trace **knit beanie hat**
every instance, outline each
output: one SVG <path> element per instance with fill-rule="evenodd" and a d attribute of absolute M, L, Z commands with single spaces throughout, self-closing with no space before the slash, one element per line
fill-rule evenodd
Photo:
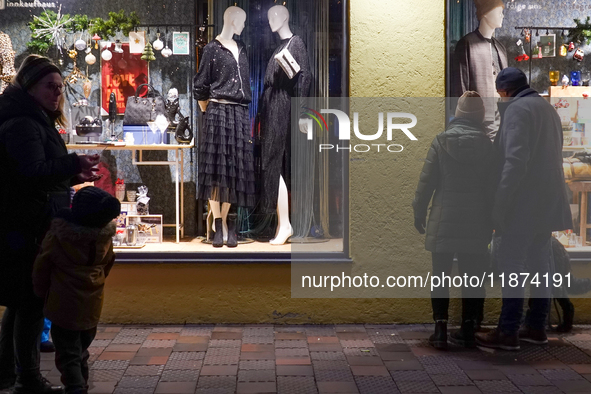
<path fill-rule="evenodd" d="M 27 90 L 41 80 L 42 78 L 51 73 L 57 73 L 61 75 L 60 69 L 49 59 L 45 57 L 37 55 L 29 55 L 22 63 L 16 75 L 16 80 L 23 90 Z"/>
<path fill-rule="evenodd" d="M 88 227 L 97 227 L 102 228 L 119 215 L 121 206 L 119 201 L 108 193 L 96 187 L 89 186 L 79 190 L 74 196 L 71 209 L 74 222 L 80 225 Z"/>
<path fill-rule="evenodd" d="M 502 6 L 504 9 L 504 4 L 502 0 L 474 0 L 474 2 L 476 6 L 477 15 L 477 19 L 480 21 L 484 15 L 493 9 L 497 7 Z"/>
<path fill-rule="evenodd" d="M 497 77 L 496 82 L 496 89 L 498 90 L 511 92 L 523 87 L 529 87 L 527 77 L 524 72 L 519 69 L 512 67 L 507 67 L 500 71 Z"/>
<path fill-rule="evenodd" d="M 456 108 L 455 117 L 468 118 L 472 119 L 478 122 L 482 122 L 484 118 L 485 110 L 484 104 L 482 98 L 477 92 L 473 91 L 467 91 L 458 99 L 458 103 Z"/>

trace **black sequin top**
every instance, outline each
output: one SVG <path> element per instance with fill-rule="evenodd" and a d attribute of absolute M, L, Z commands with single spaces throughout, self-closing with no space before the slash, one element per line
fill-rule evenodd
<path fill-rule="evenodd" d="M 211 99 L 226 100 L 240 104 L 250 104 L 252 97 L 250 83 L 250 77 L 248 60 L 244 43 L 240 41 L 236 40 L 239 52 L 239 61 L 237 62 L 232 52 L 215 39 L 208 43 L 204 48 L 198 72 L 193 81 L 195 99 L 201 101 Z"/>

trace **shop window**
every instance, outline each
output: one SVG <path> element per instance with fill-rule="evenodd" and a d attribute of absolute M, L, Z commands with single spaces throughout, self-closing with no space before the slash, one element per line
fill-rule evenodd
<path fill-rule="evenodd" d="M 565 159 L 565 175 L 574 224 L 574 231 L 555 233 L 556 237 L 569 248 L 569 253 L 577 259 L 587 260 L 591 246 L 591 234 L 587 225 L 591 220 L 589 216 L 589 194 L 584 183 L 588 165 L 575 160 L 580 168 L 575 171 L 572 164 L 574 154 L 584 161 L 588 161 L 585 151 L 591 146 L 591 108 L 587 103 L 591 71 L 586 55 L 591 48 L 588 44 L 584 24 L 591 10 L 591 5 L 588 1 L 576 2 L 557 2 L 552 0 L 516 1 L 504 2 L 503 16 L 499 26 L 493 26 L 493 40 L 500 58 L 503 67 L 511 66 L 521 69 L 527 75 L 530 86 L 553 104 L 561 119 L 563 131 L 563 155 Z M 446 87 L 448 97 L 456 97 L 464 90 L 458 69 L 459 64 L 458 43 L 461 39 L 472 32 L 480 31 L 477 10 L 472 0 L 447 0 Z M 478 91 L 495 109 L 496 103 L 494 84 L 490 84 L 489 91 Z M 448 120 L 454 114 L 453 98 L 448 106 Z M 475 80 L 485 74 L 480 68 L 481 76 L 471 75 Z M 487 67 L 492 71 L 489 65 L 483 63 L 481 67 Z M 473 69 L 478 68 L 475 64 L 470 64 Z"/>
<path fill-rule="evenodd" d="M 71 132 L 86 115 L 103 121 L 102 132 L 87 136 L 69 136 L 69 147 L 79 152 L 100 153 L 103 178 L 97 185 L 122 198 L 121 230 L 117 239 L 120 261 L 213 261 L 231 250 L 233 260 L 288 261 L 292 250 L 291 243 L 272 247 L 267 241 L 275 236 L 276 216 L 261 211 L 257 206 L 249 208 L 232 207 L 230 213 L 236 216 L 239 243 L 237 249 L 217 248 L 202 242 L 209 229 L 207 201 L 198 200 L 200 145 L 204 123 L 193 94 L 193 80 L 206 45 L 220 33 L 224 24 L 224 11 L 235 4 L 246 12 L 245 28 L 238 38 L 245 44 L 250 71 L 246 88 L 252 92 L 252 101 L 248 107 L 249 126 L 254 138 L 260 127 L 257 115 L 260 111 L 267 65 L 282 39 L 270 29 L 267 11 L 276 4 L 266 1 L 210 1 L 176 2 L 150 0 L 126 4 L 125 15 L 136 12 L 140 23 L 132 32 L 134 42 L 138 32 L 145 46 L 140 53 L 131 54 L 130 37 L 117 30 L 113 35 L 94 40 L 88 29 L 73 33 L 64 30 L 61 48 L 52 43 L 45 54 L 62 67 L 64 77 L 69 78 L 66 90 Z M 313 251 L 348 258 L 348 152 L 331 153 L 320 157 L 314 152 L 294 152 L 304 165 L 292 172 L 290 193 L 287 200 L 291 208 L 290 219 L 294 233 L 291 239 L 295 242 L 313 245 Z M 291 31 L 304 42 L 310 66 L 310 96 L 324 98 L 348 96 L 347 1 L 337 0 L 321 2 L 306 0 L 285 3 Z M 123 126 L 124 105 L 140 83 L 149 83 L 166 101 L 173 92 L 178 96 L 178 121 L 184 117 L 195 136 L 194 143 L 187 145 L 175 141 L 174 128 L 162 131 L 157 125 L 134 129 Z M 11 38 L 16 55 L 16 68 L 29 52 L 26 45 L 32 36 L 28 26 L 34 16 L 42 16 L 43 8 L 28 9 L 7 7 L 0 10 L 1 29 Z M 108 18 L 108 10 L 118 9 L 119 5 L 109 0 L 100 4 L 74 0 L 47 10 L 62 15 Z M 108 121 L 110 93 L 114 93 L 118 110 L 113 114 L 115 122 Z M 150 199 L 147 213 L 137 189 L 146 185 Z M 102 142 L 106 139 L 121 140 L 118 144 L 83 146 L 88 142 Z M 255 165 L 261 163 L 260 148 L 255 146 Z M 148 64 L 141 57 L 151 54 L 155 57 Z M 261 187 L 260 172 L 256 172 L 257 190 Z"/>
<path fill-rule="evenodd" d="M 264 140 L 274 128 L 267 124 L 287 115 L 292 107 L 291 132 L 299 134 L 297 125 L 305 105 L 296 98 L 302 89 L 308 88 L 307 97 L 345 97 L 348 91 L 345 16 L 345 2 L 339 1 L 318 2 L 314 1 L 287 2 L 283 5 L 260 1 L 245 1 L 237 3 L 231 1 L 213 2 L 202 1 L 199 5 L 201 30 L 200 55 L 206 43 L 211 43 L 222 31 L 224 24 L 224 14 L 229 7 L 237 5 L 246 13 L 245 26 L 239 37 L 248 55 L 252 101 L 248 107 L 255 145 L 256 188 L 263 195 L 268 195 L 268 176 L 285 176 L 285 171 L 274 171 L 264 168 L 270 153 L 267 149 L 284 149 L 272 144 L 266 146 Z M 284 141 L 290 145 L 291 161 L 283 164 L 291 167 L 287 175 L 290 184 L 288 201 L 291 208 L 290 221 L 294 234 L 288 247 L 258 244 L 259 251 L 274 251 L 295 252 L 302 244 L 314 246 L 306 249 L 316 252 L 346 252 L 347 246 L 343 244 L 347 231 L 347 197 L 344 193 L 346 182 L 346 152 L 321 155 L 310 146 L 301 150 L 296 141 L 290 142 L 289 137 Z M 277 68 L 273 56 L 279 46 L 290 48 L 270 26 L 269 11 L 272 7 L 289 17 L 289 30 L 305 47 L 305 56 L 309 65 L 308 75 L 304 75 L 304 69 L 293 79 L 299 81 L 292 85 L 286 77 L 287 84 L 294 87 L 294 95 L 288 94 L 283 96 L 294 103 L 269 99 L 269 91 L 265 92 L 266 85 L 276 83 L 273 78 L 285 78 L 266 73 L 269 66 Z M 275 228 L 276 214 L 268 214 L 268 201 L 259 195 L 254 209 L 238 209 L 242 232 L 248 237 L 263 240 L 273 239 L 276 234 Z M 304 76 L 310 86 L 304 87 Z M 276 161 L 274 166 L 282 166 L 281 162 Z M 199 67 L 208 67 L 203 62 Z"/>

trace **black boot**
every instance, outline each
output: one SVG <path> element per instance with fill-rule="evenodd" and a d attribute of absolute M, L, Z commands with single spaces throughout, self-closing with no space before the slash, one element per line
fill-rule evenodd
<path fill-rule="evenodd" d="M 12 374 L 8 374 L 4 375 L 0 374 L 0 390 L 5 390 L 10 388 L 14 386 L 16 379 L 16 374 L 15 376 L 13 372 Z"/>
<path fill-rule="evenodd" d="M 435 326 L 435 332 L 430 336 L 429 340 L 429 344 L 435 348 L 441 350 L 447 349 L 447 320 L 437 320 Z"/>
<path fill-rule="evenodd" d="M 556 327 L 556 332 L 566 333 L 572 331 L 575 310 L 573 305 L 568 298 L 558 298 L 556 299 L 562 308 L 563 316 L 562 322 Z"/>
<path fill-rule="evenodd" d="M 232 248 L 237 246 L 238 242 L 237 238 L 236 225 L 237 215 L 233 214 L 227 216 L 228 233 L 227 246 Z"/>
<path fill-rule="evenodd" d="M 450 342 L 463 347 L 468 348 L 472 348 L 476 347 L 475 334 L 475 321 L 469 319 L 462 322 L 460 329 L 450 334 Z"/>
<path fill-rule="evenodd" d="M 215 220 L 214 218 L 215 224 L 215 232 L 212 244 L 214 248 L 215 247 L 222 247 L 223 245 L 223 230 L 222 219 L 220 218 L 216 218 Z"/>
<path fill-rule="evenodd" d="M 22 374 L 18 376 L 13 390 L 13 394 L 63 394 L 64 392 L 63 387 L 58 385 L 53 385 L 38 372 L 31 374 Z"/>

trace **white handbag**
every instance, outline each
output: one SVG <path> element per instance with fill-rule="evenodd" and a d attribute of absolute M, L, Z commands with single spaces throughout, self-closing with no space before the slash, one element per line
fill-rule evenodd
<path fill-rule="evenodd" d="M 290 43 L 294 36 L 292 36 L 289 41 L 285 48 L 282 50 L 274 57 L 279 65 L 285 72 L 289 79 L 292 79 L 300 70 L 300 66 L 289 51 L 288 48 Z"/>

